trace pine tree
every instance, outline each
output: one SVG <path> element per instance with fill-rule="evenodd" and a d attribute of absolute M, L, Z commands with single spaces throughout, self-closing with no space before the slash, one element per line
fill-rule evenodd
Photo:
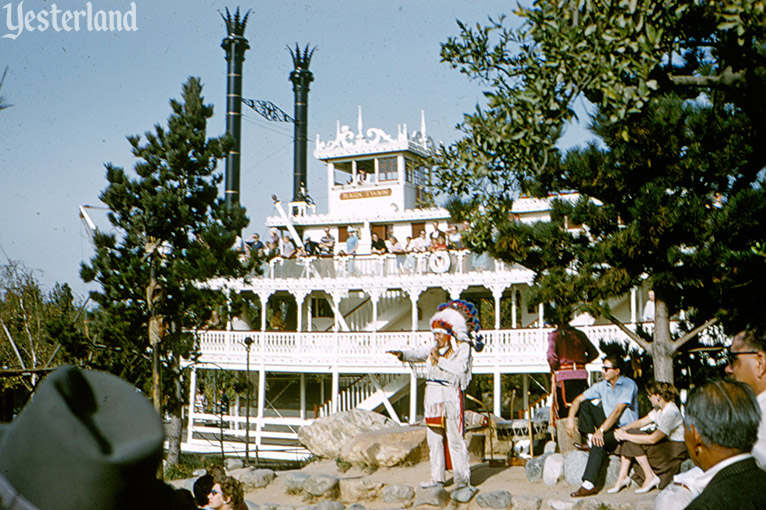
<path fill-rule="evenodd" d="M 109 369 L 146 388 L 150 379 L 155 406 L 161 409 L 163 401 L 179 434 L 183 397 L 180 360 L 195 353 L 195 338 L 190 332 L 204 324 L 210 318 L 214 302 L 222 298 L 199 286 L 208 278 L 225 275 L 240 275 L 245 269 L 233 247 L 237 234 L 248 222 L 240 205 L 228 209 L 217 193 L 221 175 L 215 171 L 218 161 L 224 157 L 231 143 L 228 137 L 207 138 L 206 125 L 213 112 L 212 106 L 203 103 L 201 80 L 191 77 L 182 87 L 182 103 L 172 99 L 167 129 L 155 124 L 154 131 L 146 132 L 143 145 L 139 136 L 128 137 L 136 162 L 134 177 L 112 164 L 106 164 L 107 186 L 100 197 L 110 210 L 108 217 L 114 228 L 111 233 L 97 232 L 94 236 L 96 253 L 89 263 L 82 265 L 81 275 L 85 281 L 97 281 L 102 288 L 90 295 L 99 305 L 100 341 L 111 349 L 100 361 Z M 177 451 L 173 449 L 181 439 L 171 434 L 170 464 L 177 460 Z M 158 375 L 161 362 L 164 382 L 173 389 L 160 394 Z"/>

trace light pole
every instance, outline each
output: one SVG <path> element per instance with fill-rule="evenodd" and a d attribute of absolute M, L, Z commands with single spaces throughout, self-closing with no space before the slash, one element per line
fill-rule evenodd
<path fill-rule="evenodd" d="M 249 434 L 250 412 L 250 350 L 254 340 L 248 336 L 244 341 L 247 353 L 246 366 L 246 443 L 245 462 L 245 466 L 249 466 Z"/>

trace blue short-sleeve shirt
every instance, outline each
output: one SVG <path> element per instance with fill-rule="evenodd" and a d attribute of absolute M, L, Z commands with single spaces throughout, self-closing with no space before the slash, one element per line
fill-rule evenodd
<path fill-rule="evenodd" d="M 638 391 L 636 383 L 633 380 L 623 376 L 619 376 L 614 387 L 608 381 L 603 380 L 595 384 L 586 390 L 583 394 L 584 398 L 588 400 L 600 399 L 605 415 L 608 417 L 615 408 L 617 404 L 622 403 L 627 405 L 617 421 L 617 426 L 621 427 L 629 424 L 638 419 Z"/>

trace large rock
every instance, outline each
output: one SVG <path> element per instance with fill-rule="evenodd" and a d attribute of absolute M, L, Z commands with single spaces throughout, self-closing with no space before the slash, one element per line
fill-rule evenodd
<path fill-rule="evenodd" d="M 336 501 L 324 501 L 307 507 L 303 507 L 307 510 L 344 510 L 345 506 L 341 503 Z"/>
<path fill-rule="evenodd" d="M 310 478 L 309 474 L 301 472 L 292 472 L 284 475 L 283 478 L 285 485 L 286 492 L 289 494 L 296 494 L 302 492 L 304 483 Z"/>
<path fill-rule="evenodd" d="M 504 510 L 510 508 L 512 501 L 512 496 L 508 491 L 500 490 L 501 491 L 483 492 L 478 495 L 476 499 L 476 503 L 479 507 L 497 510 Z"/>
<path fill-rule="evenodd" d="M 339 484 L 339 478 L 333 475 L 321 474 L 317 474 L 309 477 L 303 484 L 303 491 L 309 495 L 315 497 L 336 498 Z"/>
<path fill-rule="evenodd" d="M 519 495 L 512 498 L 512 506 L 513 510 L 539 510 L 541 507 L 544 498 L 532 495 Z"/>
<path fill-rule="evenodd" d="M 543 474 L 542 478 L 545 485 L 552 487 L 556 485 L 563 475 L 564 469 L 564 463 L 565 459 L 563 454 L 557 453 L 553 453 L 546 458 L 544 462 Z"/>
<path fill-rule="evenodd" d="M 415 493 L 414 489 L 411 486 L 398 484 L 393 484 L 385 487 L 382 492 L 382 500 L 387 503 L 397 503 L 407 507 L 414 497 Z"/>
<path fill-rule="evenodd" d="M 536 482 L 541 480 L 543 475 L 543 470 L 545 459 L 551 454 L 543 454 L 543 455 L 526 460 L 525 469 L 526 475 L 528 480 L 532 482 Z"/>
<path fill-rule="evenodd" d="M 272 469 L 241 468 L 229 472 L 229 475 L 240 481 L 244 486 L 247 491 L 258 488 L 263 488 L 269 485 L 276 475 Z"/>
<path fill-rule="evenodd" d="M 569 451 L 565 456 L 564 471 L 565 478 L 568 484 L 573 487 L 579 487 L 582 483 L 582 475 L 584 474 L 586 463 L 587 463 L 588 453 L 577 450 Z"/>
<path fill-rule="evenodd" d="M 379 497 L 384 485 L 382 482 L 377 482 L 364 478 L 348 478 L 346 479 L 340 479 L 339 484 L 341 501 L 348 502 L 353 502 L 365 500 L 372 500 Z"/>
<path fill-rule="evenodd" d="M 451 494 L 451 499 L 457 503 L 467 503 L 479 492 L 478 488 L 470 486 L 466 486 L 459 488 L 455 489 Z"/>
<path fill-rule="evenodd" d="M 388 428 L 359 433 L 340 450 L 340 458 L 352 464 L 379 467 L 392 467 L 403 463 L 414 464 L 428 459 L 428 449 L 426 441 L 426 428 L 421 426 L 394 426 Z"/>
<path fill-rule="evenodd" d="M 571 499 L 567 500 L 558 500 L 552 499 L 547 501 L 548 507 L 552 510 L 573 510 L 579 507 L 578 503 L 583 503 Z M 585 502 L 588 503 L 588 501 Z"/>
<path fill-rule="evenodd" d="M 340 412 L 328 417 L 315 420 L 311 425 L 301 427 L 298 432 L 298 438 L 301 443 L 316 456 L 333 459 L 339 457 L 342 448 L 360 433 L 387 428 L 395 425 L 394 421 L 380 414 L 363 410 L 355 409 L 350 411 Z"/>
<path fill-rule="evenodd" d="M 442 507 L 446 505 L 450 498 L 449 494 L 443 487 L 431 487 L 427 488 L 418 488 L 416 491 L 413 506 L 425 505 Z"/>

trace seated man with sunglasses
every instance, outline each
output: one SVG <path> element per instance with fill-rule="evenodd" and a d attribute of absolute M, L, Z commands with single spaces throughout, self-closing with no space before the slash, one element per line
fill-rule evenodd
<path fill-rule="evenodd" d="M 749 329 L 739 333 L 735 336 L 727 354 L 728 363 L 725 370 L 728 375 L 750 387 L 757 399 L 762 416 L 766 416 L 766 333 L 753 329 Z M 758 431 L 758 438 L 752 452 L 760 468 L 766 470 L 766 419 L 762 418 Z"/>
<path fill-rule="evenodd" d="M 618 444 L 614 436 L 614 429 L 630 424 L 638 419 L 638 388 L 633 380 L 621 375 L 621 361 L 618 356 L 610 355 L 603 359 L 604 379 L 590 387 L 573 401 L 566 423 L 567 434 L 573 438 L 575 428 L 574 417 L 578 416 L 578 429 L 583 437 L 589 437 L 588 445 L 574 444 L 579 449 L 589 451 L 588 458 L 581 487 L 569 496 L 573 497 L 593 496 L 597 491 L 595 484 L 601 469 L 608 457 L 608 453 L 615 450 Z M 598 398 L 598 404 L 593 403 Z"/>

